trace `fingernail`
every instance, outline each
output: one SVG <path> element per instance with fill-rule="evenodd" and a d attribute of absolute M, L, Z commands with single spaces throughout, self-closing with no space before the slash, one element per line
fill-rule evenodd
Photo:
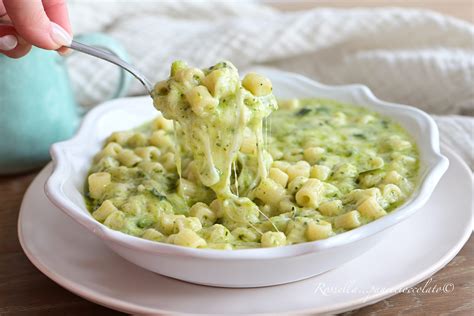
<path fill-rule="evenodd" d="M 52 22 L 51 35 L 52 40 L 57 44 L 62 47 L 63 46 L 70 46 L 72 39 L 71 35 L 64 29 L 56 23 Z"/>
<path fill-rule="evenodd" d="M 71 54 L 72 52 L 73 51 L 69 48 L 68 48 L 63 47 L 58 50 L 58 54 L 64 57 L 65 57 Z"/>
<path fill-rule="evenodd" d="M 11 35 L 0 36 L 0 50 L 7 51 L 13 50 L 18 44 L 18 41 L 16 37 L 17 36 Z"/>

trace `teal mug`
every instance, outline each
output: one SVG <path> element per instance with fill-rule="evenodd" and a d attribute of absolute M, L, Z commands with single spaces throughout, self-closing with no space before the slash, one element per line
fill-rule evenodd
<path fill-rule="evenodd" d="M 71 137 L 78 126 L 84 110 L 76 103 L 66 69 L 65 58 L 55 52 L 34 48 L 28 55 L 20 59 L 11 59 L 0 54 L 0 174 L 10 174 L 27 171 L 43 165 L 50 160 L 49 153 L 49 148 L 51 144 Z M 103 34 L 96 33 L 78 36 L 74 38 L 81 42 L 109 50 L 123 59 L 128 60 L 128 56 L 122 46 L 118 42 Z M 119 97 L 126 94 L 130 81 L 130 76 L 122 70 L 117 92 L 111 97 Z"/>

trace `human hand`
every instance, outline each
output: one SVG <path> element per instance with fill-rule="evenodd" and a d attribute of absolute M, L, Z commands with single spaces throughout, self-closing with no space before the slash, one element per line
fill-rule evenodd
<path fill-rule="evenodd" d="M 68 49 L 62 46 L 68 46 L 72 42 L 71 28 L 66 5 L 66 0 L 0 0 L 0 52 L 12 58 L 18 58 L 27 54 L 30 50 L 32 45 L 45 49 L 52 50 L 56 50 L 63 54 Z"/>

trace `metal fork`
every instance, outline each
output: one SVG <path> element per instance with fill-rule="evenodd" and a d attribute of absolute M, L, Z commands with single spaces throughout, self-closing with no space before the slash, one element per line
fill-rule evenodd
<path fill-rule="evenodd" d="M 150 95 L 151 96 L 153 88 L 153 85 L 137 68 L 121 59 L 112 53 L 103 49 L 83 44 L 73 40 L 68 47 L 77 51 L 99 58 L 114 64 L 122 68 L 131 74 L 140 81 Z"/>

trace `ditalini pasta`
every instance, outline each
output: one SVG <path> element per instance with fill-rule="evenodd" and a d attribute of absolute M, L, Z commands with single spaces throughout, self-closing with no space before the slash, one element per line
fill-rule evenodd
<path fill-rule="evenodd" d="M 203 70 L 190 67 L 180 60 L 172 65 L 169 79 L 156 84 L 153 94 L 155 107 L 163 114 L 152 121 L 133 130 L 115 132 L 106 140 L 102 150 L 95 156 L 86 185 L 86 199 L 92 215 L 96 220 L 115 230 L 152 241 L 197 248 L 229 249 L 273 247 L 320 240 L 361 226 L 388 214 L 406 201 L 415 188 L 418 171 L 418 152 L 415 144 L 403 129 L 388 119 L 361 107 L 320 99 L 294 99 L 277 101 L 272 93 L 272 85 L 269 79 L 256 73 L 248 73 L 241 82 L 236 68 L 228 61 Z"/>

